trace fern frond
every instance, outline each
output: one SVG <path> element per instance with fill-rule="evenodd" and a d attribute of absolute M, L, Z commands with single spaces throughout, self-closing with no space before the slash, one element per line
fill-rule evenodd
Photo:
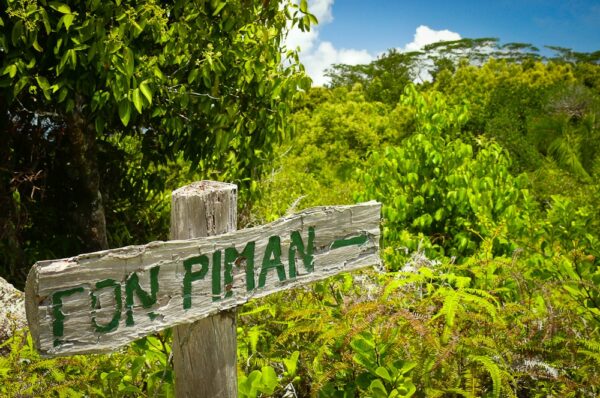
<path fill-rule="evenodd" d="M 578 177 L 584 180 L 589 180 L 590 177 L 583 167 L 579 159 L 579 154 L 577 149 L 578 145 L 574 145 L 575 143 L 567 137 L 562 137 L 554 140 L 550 145 L 548 149 L 550 155 L 555 158 L 558 164 Z"/>
<path fill-rule="evenodd" d="M 427 282 L 426 276 L 421 273 L 403 272 L 399 272 L 397 278 L 389 282 L 385 287 L 383 293 L 383 298 L 386 299 L 395 291 L 398 290 L 403 291 L 415 285 L 422 284 Z"/>
<path fill-rule="evenodd" d="M 586 349 L 600 354 L 600 341 L 594 340 L 584 340 L 582 339 L 577 341 L 577 343 L 586 348 Z"/>
<path fill-rule="evenodd" d="M 50 369 L 50 372 L 55 382 L 61 382 L 65 380 L 65 374 L 58 368 L 54 368 Z"/>
<path fill-rule="evenodd" d="M 503 397 L 510 398 L 516 398 L 518 397 L 509 379 L 505 378 L 502 378 L 502 389 Z M 513 383 L 514 383 L 514 379 L 511 378 Z"/>
<path fill-rule="evenodd" d="M 441 316 L 444 316 L 447 327 L 452 327 L 454 323 L 456 312 L 459 306 L 459 297 L 456 291 L 452 289 L 439 289 L 435 295 L 444 297 L 443 305 L 439 312 L 431 318 L 431 322 Z"/>
<path fill-rule="evenodd" d="M 398 327 L 405 325 L 410 328 L 408 332 L 409 335 L 415 332 L 428 346 L 435 350 L 439 350 L 439 342 L 432 329 L 427 326 L 426 323 L 431 320 L 431 317 L 404 309 L 399 309 L 390 319 L 391 322 L 399 325 Z"/>
<path fill-rule="evenodd" d="M 473 375 L 473 373 L 469 367 L 463 373 L 464 384 L 468 390 L 468 394 L 472 397 L 476 397 L 480 395 L 481 388 L 481 384 L 479 379 Z"/>
<path fill-rule="evenodd" d="M 499 398 L 502 390 L 501 371 L 497 364 L 491 359 L 485 356 L 471 355 L 468 359 L 473 362 L 477 362 L 483 365 L 489 374 L 491 378 L 492 382 L 492 394 L 494 398 Z"/>
<path fill-rule="evenodd" d="M 461 300 L 473 304 L 482 309 L 495 321 L 497 318 L 497 302 L 494 297 L 489 294 L 478 289 L 465 289 L 459 293 Z"/>
<path fill-rule="evenodd" d="M 497 306 L 499 305 L 498 301 L 496 297 L 485 290 L 474 288 L 466 288 L 462 290 L 472 295 L 475 295 L 488 300 Z"/>
<path fill-rule="evenodd" d="M 483 352 L 489 352 L 496 353 L 497 348 L 498 344 L 497 340 L 490 336 L 481 334 L 477 334 L 469 339 L 468 342 L 468 346 L 472 347 L 476 347 Z"/>
<path fill-rule="evenodd" d="M 445 395 L 445 391 L 432 388 L 426 388 L 425 391 L 425 396 L 433 398 L 437 398 L 442 397 Z"/>
<path fill-rule="evenodd" d="M 287 328 L 281 332 L 277 339 L 280 342 L 284 342 L 290 339 L 292 340 L 296 338 L 300 335 L 309 335 L 322 334 L 325 323 L 324 323 L 322 319 L 315 320 L 307 320 L 296 323 L 294 325 Z"/>
<path fill-rule="evenodd" d="M 243 308 L 244 312 L 242 312 L 237 316 L 243 316 L 241 317 L 247 316 L 254 315 L 267 311 L 271 316 L 275 316 L 275 313 L 276 309 L 273 305 L 269 304 L 260 305 L 253 308 L 251 308 L 249 304 L 247 304 L 243 306 Z"/>
<path fill-rule="evenodd" d="M 447 394 L 459 395 L 464 397 L 467 398 L 475 398 L 478 396 L 472 394 L 465 390 L 458 388 L 450 388 L 444 390 L 444 393 Z"/>
<path fill-rule="evenodd" d="M 55 369 L 58 365 L 58 362 L 56 358 L 52 358 L 48 359 L 44 359 L 36 361 L 33 361 L 30 365 L 30 369 L 33 370 L 51 370 Z"/>
<path fill-rule="evenodd" d="M 600 366 L 600 353 L 592 351 L 586 350 L 577 350 L 578 354 L 581 354 L 595 361 L 598 366 Z"/>

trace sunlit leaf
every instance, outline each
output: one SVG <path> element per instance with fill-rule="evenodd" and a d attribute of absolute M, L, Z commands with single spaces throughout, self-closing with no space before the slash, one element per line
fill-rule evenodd
<path fill-rule="evenodd" d="M 121 121 L 124 126 L 127 126 L 129 122 L 131 114 L 131 106 L 130 102 L 126 99 L 125 99 L 120 102 L 118 110 L 119 112 L 119 116 Z"/>
<path fill-rule="evenodd" d="M 143 105 L 142 95 L 139 88 L 134 90 L 133 91 L 132 96 L 132 100 L 135 107 L 137 111 L 141 114 Z"/>
<path fill-rule="evenodd" d="M 214 16 L 218 15 L 221 11 L 226 5 L 226 2 L 220 2 L 216 7 L 212 15 Z"/>
<path fill-rule="evenodd" d="M 134 56 L 133 52 L 130 48 L 126 47 L 125 46 L 123 56 L 125 64 L 126 72 L 129 77 L 133 76 L 135 64 L 134 66 Z"/>
<path fill-rule="evenodd" d="M 139 88 L 142 93 L 149 103 L 151 106 L 152 102 L 152 92 L 149 85 L 147 80 L 144 81 L 139 84 Z"/>
<path fill-rule="evenodd" d="M 63 3 L 61 3 L 56 1 L 52 1 L 48 3 L 48 4 L 51 8 L 61 13 L 66 14 L 70 14 L 71 10 L 69 6 Z"/>

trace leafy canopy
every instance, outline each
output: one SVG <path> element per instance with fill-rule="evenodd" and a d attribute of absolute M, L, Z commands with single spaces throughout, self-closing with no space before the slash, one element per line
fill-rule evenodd
<path fill-rule="evenodd" d="M 39 116 L 48 116 L 57 124 L 76 109 L 99 136 L 114 134 L 118 130 L 142 136 L 147 160 L 158 161 L 182 152 L 196 163 L 203 161 L 222 163 L 226 150 L 234 150 L 239 162 L 250 170 L 262 159 L 262 148 L 268 149 L 276 137 L 284 135 L 288 101 L 296 94 L 298 86 L 306 86 L 308 82 L 296 61 L 294 51 L 282 52 L 282 36 L 291 23 L 307 30 L 314 16 L 301 12 L 291 3 L 205 0 L 164 2 L 148 0 L 130 2 L 93 0 L 85 1 L 66 1 L 2 0 L 0 52 L 4 53 L 0 70 L 0 88 L 8 103 Z"/>

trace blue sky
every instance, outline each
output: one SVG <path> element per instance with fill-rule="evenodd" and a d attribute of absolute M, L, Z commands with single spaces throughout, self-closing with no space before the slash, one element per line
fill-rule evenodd
<path fill-rule="evenodd" d="M 308 34 L 292 32 L 288 41 L 290 45 L 301 47 L 301 58 L 316 85 L 324 84 L 323 70 L 333 63 L 366 63 L 390 48 L 413 50 L 435 41 L 462 38 L 496 37 L 503 42 L 524 42 L 534 44 L 541 49 L 545 45 L 557 45 L 585 52 L 600 50 L 600 0 L 500 0 L 492 1 L 448 0 L 444 1 L 392 0 L 309 0 L 309 9 L 319 18 L 320 24 Z"/>

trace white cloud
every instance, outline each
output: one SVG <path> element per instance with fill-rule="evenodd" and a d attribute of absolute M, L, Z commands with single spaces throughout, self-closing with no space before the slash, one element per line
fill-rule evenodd
<path fill-rule="evenodd" d="M 328 23 L 333 21 L 332 8 L 334 0 L 309 0 L 309 12 L 316 16 L 320 24 Z"/>
<path fill-rule="evenodd" d="M 307 32 L 303 32 L 296 28 L 289 32 L 285 42 L 287 49 L 294 49 L 299 47 L 302 53 L 310 52 L 313 48 L 318 39 L 318 31 L 314 28 Z"/>
<path fill-rule="evenodd" d="M 286 48 L 300 48 L 300 58 L 306 69 L 307 73 L 313 80 L 313 86 L 321 86 L 328 83 L 328 79 L 324 74 L 326 69 L 330 68 L 333 64 L 342 63 L 351 65 L 367 63 L 371 62 L 375 58 L 365 50 L 347 49 L 336 49 L 331 42 L 319 40 L 319 28 L 328 23 L 333 22 L 332 7 L 335 0 L 309 0 L 309 11 L 316 16 L 319 21 L 318 25 L 312 27 L 309 32 L 303 32 L 298 29 L 290 31 L 286 40 Z"/>
<path fill-rule="evenodd" d="M 300 60 L 304 65 L 308 74 L 313 80 L 313 86 L 321 86 L 326 84 L 330 81 L 325 75 L 325 71 L 335 64 L 341 63 L 350 65 L 365 64 L 372 61 L 377 57 L 363 49 L 337 49 L 330 41 L 321 41 L 319 37 L 319 28 L 334 21 L 332 10 L 334 0 L 309 0 L 309 11 L 317 17 L 319 24 L 312 27 L 309 32 L 303 32 L 298 29 L 291 30 L 286 39 L 286 47 L 290 49 L 300 48 Z M 421 49 L 425 45 L 441 41 L 456 40 L 461 38 L 459 34 L 448 30 L 435 30 L 421 24 L 416 30 L 413 41 L 405 45 L 400 51 L 413 51 Z"/>
<path fill-rule="evenodd" d="M 403 48 L 399 48 L 399 51 L 405 52 L 418 51 L 428 44 L 444 41 L 449 41 L 460 40 L 461 38 L 460 34 L 446 29 L 442 30 L 435 30 L 425 25 L 419 25 L 417 28 L 413 37 L 413 41 L 407 44 Z M 415 82 L 420 82 L 431 81 L 432 77 L 428 70 L 434 63 L 430 60 L 426 60 L 424 64 L 422 64 L 412 72 L 416 75 Z"/>
<path fill-rule="evenodd" d="M 330 41 L 320 42 L 315 49 L 306 53 L 301 53 L 301 59 L 306 69 L 307 73 L 313 80 L 313 86 L 321 86 L 328 83 L 330 79 L 325 76 L 325 70 L 331 67 L 332 65 L 341 63 L 351 65 L 370 63 L 375 58 L 365 50 L 345 49 L 336 49 Z"/>
<path fill-rule="evenodd" d="M 294 48 L 299 47 L 303 53 L 310 53 L 318 39 L 318 29 L 323 25 L 333 21 L 332 8 L 334 0 L 309 0 L 309 12 L 315 15 L 319 22 L 319 24 L 312 27 L 310 31 L 304 32 L 297 28 L 290 31 L 286 40 L 286 46 L 289 48 Z"/>
<path fill-rule="evenodd" d="M 426 45 L 442 41 L 447 41 L 460 40 L 461 36 L 457 33 L 449 30 L 435 30 L 421 24 L 416 30 L 412 42 L 408 43 L 405 47 L 400 50 L 405 51 L 416 51 L 420 50 Z"/>

